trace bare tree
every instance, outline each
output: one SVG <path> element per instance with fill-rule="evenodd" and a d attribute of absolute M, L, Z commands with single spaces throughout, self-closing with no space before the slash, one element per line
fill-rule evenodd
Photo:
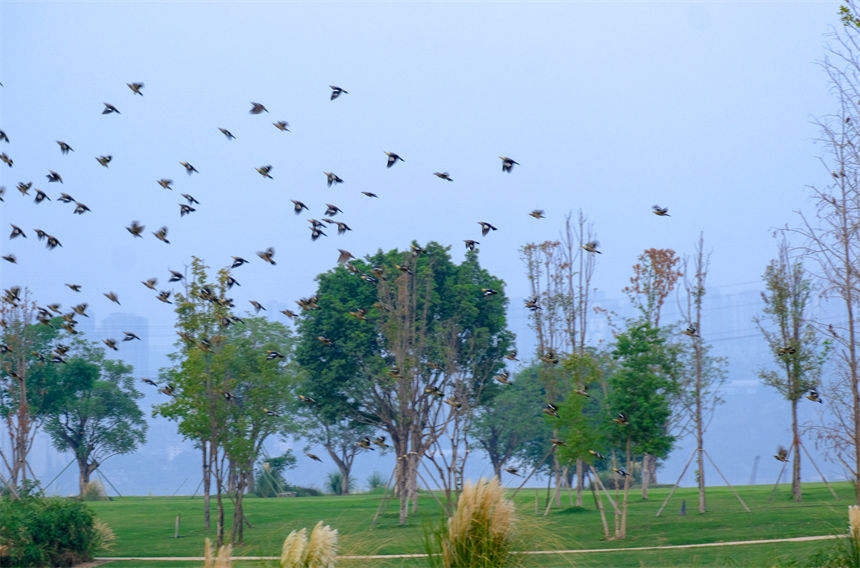
<path fill-rule="evenodd" d="M 800 212 L 800 226 L 790 229 L 805 238 L 803 252 L 819 266 L 817 276 L 822 294 L 838 303 L 842 314 L 841 321 L 831 323 L 828 329 L 833 338 L 837 373 L 830 387 L 832 422 L 815 429 L 821 442 L 831 448 L 831 454 L 850 471 L 854 482 L 856 500 L 860 505 L 860 368 L 860 348 L 855 314 L 860 300 L 860 275 L 857 270 L 860 253 L 860 165 L 858 121 L 860 114 L 860 23 L 855 0 L 847 0 L 841 8 L 843 27 L 832 34 L 830 46 L 822 64 L 837 102 L 837 112 L 816 121 L 820 131 L 820 141 L 826 152 L 820 159 L 829 183 L 809 186 L 816 212 L 810 215 Z"/>
<path fill-rule="evenodd" d="M 698 473 L 697 480 L 699 495 L 699 512 L 704 513 L 706 509 L 706 488 L 704 469 L 704 434 L 715 407 L 722 401 L 717 391 L 725 380 L 724 359 L 709 356 L 709 348 L 702 339 L 702 311 L 703 299 L 706 292 L 705 283 L 709 267 L 710 253 L 705 253 L 703 236 L 700 232 L 691 268 L 688 264 L 688 258 L 683 258 L 681 270 L 684 274 L 682 281 L 683 288 L 682 311 L 692 331 L 689 335 L 692 341 L 691 363 L 686 365 L 673 414 L 676 429 L 680 432 L 692 431 L 696 435 L 697 469 Z"/>

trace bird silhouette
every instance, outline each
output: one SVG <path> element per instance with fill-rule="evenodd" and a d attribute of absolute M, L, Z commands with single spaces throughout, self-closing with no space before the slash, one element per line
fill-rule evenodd
<path fill-rule="evenodd" d="M 509 173 L 511 172 L 514 165 L 519 165 L 519 163 L 512 159 L 508 157 L 504 156 L 499 156 L 502 161 L 502 171 Z"/>
<path fill-rule="evenodd" d="M 487 222 L 481 221 L 477 222 L 481 227 L 482 236 L 486 236 L 490 231 L 496 231 L 498 227 L 496 227 L 491 224 Z"/>
<path fill-rule="evenodd" d="M 384 152 L 387 156 L 387 168 L 391 168 L 398 161 L 406 161 L 397 154 L 392 152 Z"/>
<path fill-rule="evenodd" d="M 143 96 L 143 94 L 141 90 L 144 86 L 144 84 L 139 82 L 134 82 L 132 83 L 127 83 L 127 85 L 131 90 L 134 94 Z"/>
<path fill-rule="evenodd" d="M 342 94 L 349 94 L 349 92 L 338 86 L 330 85 L 331 92 L 330 99 L 332 101 L 339 97 Z"/>
<path fill-rule="evenodd" d="M 251 102 L 252 107 L 248 113 L 257 115 L 263 112 L 269 112 L 267 108 L 263 104 L 255 102 Z"/>
<path fill-rule="evenodd" d="M 113 113 L 120 114 L 120 111 L 113 105 L 109 103 L 105 102 L 106 103 L 103 103 L 105 108 L 102 112 L 103 116 L 105 114 L 109 114 Z"/>

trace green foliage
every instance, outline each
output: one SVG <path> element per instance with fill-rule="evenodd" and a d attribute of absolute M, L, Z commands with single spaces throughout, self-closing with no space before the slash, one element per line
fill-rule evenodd
<path fill-rule="evenodd" d="M 387 480 L 379 471 L 374 471 L 368 476 L 367 480 L 368 490 L 373 491 L 377 489 L 381 489 L 386 487 Z"/>
<path fill-rule="evenodd" d="M 613 417 L 622 412 L 628 416 L 628 423 L 624 425 L 613 423 L 609 429 L 609 437 L 619 447 L 625 445 L 629 437 L 634 454 L 648 453 L 660 457 L 668 455 L 675 438 L 667 431 L 671 414 L 670 399 L 677 389 L 677 377 L 680 371 L 680 365 L 674 353 L 666 347 L 666 342 L 659 329 L 646 322 L 631 322 L 627 330 L 617 336 L 611 356 L 619 362 L 619 367 L 609 378 L 608 406 Z"/>
<path fill-rule="evenodd" d="M 535 466 L 543 458 L 549 446 L 549 441 L 552 436 L 552 426 L 543 419 L 542 409 L 546 399 L 546 393 L 539 378 L 540 366 L 530 366 L 517 373 L 509 385 L 496 389 L 492 398 L 488 398 L 486 406 L 475 420 L 471 435 L 473 439 L 488 456 L 494 465 L 498 464 L 499 470 L 512 458 Z"/>
<path fill-rule="evenodd" d="M 345 494 L 343 490 L 343 474 L 339 471 L 332 471 L 327 474 L 325 487 L 326 487 L 327 492 L 337 495 L 341 495 Z M 352 492 L 356 489 L 356 484 L 354 479 L 350 476 L 348 483 L 348 492 Z"/>
<path fill-rule="evenodd" d="M 63 388 L 67 397 L 63 405 L 51 408 L 46 417 L 45 430 L 50 436 L 54 447 L 61 451 L 71 450 L 79 463 L 93 471 L 105 460 L 113 455 L 131 453 L 144 442 L 147 425 L 142 412 L 136 403 L 143 395 L 135 389 L 131 366 L 119 361 L 105 359 L 104 350 L 96 344 L 78 340 L 73 343 L 65 364 L 55 366 L 55 383 Z"/>
<path fill-rule="evenodd" d="M 829 351 L 829 342 L 819 342 L 818 333 L 809 318 L 808 311 L 812 286 L 801 263 L 793 261 L 788 255 L 787 245 L 783 242 L 780 246 L 780 256 L 769 263 L 763 276 L 767 292 L 763 294 L 764 301 L 763 318 L 756 317 L 755 321 L 766 340 L 779 370 L 761 370 L 758 374 L 765 384 L 774 388 L 788 400 L 795 401 L 803 397 L 806 392 L 817 384 L 821 370 Z"/>
<path fill-rule="evenodd" d="M 255 492 L 258 497 L 268 498 L 277 497 L 278 493 L 287 491 L 287 482 L 285 476 L 286 470 L 294 468 L 297 462 L 296 457 L 289 451 L 283 456 L 267 459 L 258 464 L 256 471 Z"/>
<path fill-rule="evenodd" d="M 852 27 L 860 29 L 860 18 L 854 15 L 854 14 L 849 7 L 845 5 L 841 5 L 839 10 L 840 12 L 840 19 L 845 27 Z"/>
<path fill-rule="evenodd" d="M 0 545 L 6 549 L 5 556 L 0 556 L 0 566 L 70 566 L 91 559 L 93 554 L 102 543 L 103 531 L 97 530 L 94 524 L 94 512 L 81 502 L 58 498 L 46 498 L 27 497 L 15 500 L 0 499 Z"/>

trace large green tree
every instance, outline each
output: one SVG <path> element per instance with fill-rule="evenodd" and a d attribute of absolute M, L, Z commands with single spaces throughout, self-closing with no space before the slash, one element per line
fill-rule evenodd
<path fill-rule="evenodd" d="M 432 242 L 421 248 L 413 242 L 412 250 L 380 252 L 318 276 L 319 287 L 311 302 L 304 302 L 297 359 L 314 382 L 309 387 L 319 404 L 340 404 L 358 419 L 368 421 L 386 433 L 397 455 L 396 490 L 400 500 L 400 523 L 406 522 L 409 501 L 416 507 L 418 466 L 425 453 L 433 453 L 449 425 L 481 405 L 485 385 L 502 366 L 502 359 L 513 338 L 506 328 L 502 282 L 480 267 L 476 252 L 469 252 L 461 265 L 452 262 L 447 248 Z M 462 447 L 469 427 L 461 421 L 459 435 L 450 450 L 448 468 L 461 476 L 466 453 Z"/>
<path fill-rule="evenodd" d="M 131 453 L 144 442 L 147 425 L 142 412 L 135 401 L 143 396 L 135 389 L 132 368 L 120 361 L 106 359 L 103 349 L 94 344 L 80 340 L 75 342 L 65 364 L 54 366 L 56 384 L 61 386 L 68 396 L 63 404 L 53 407 L 48 413 L 44 429 L 51 437 L 53 445 L 60 451 L 72 450 L 78 465 L 80 494 L 83 494 L 92 473 L 109 458 L 115 455 Z"/>
<path fill-rule="evenodd" d="M 622 448 L 625 461 L 625 471 L 631 475 L 637 457 L 649 454 L 659 458 L 667 456 L 675 439 L 668 430 L 671 413 L 670 402 L 677 389 L 680 367 L 675 350 L 667 349 L 666 340 L 658 329 L 646 321 L 631 321 L 628 328 L 617 336 L 612 355 L 620 365 L 609 378 L 608 407 L 617 421 L 613 421 L 608 435 L 616 447 Z M 616 537 L 623 539 L 626 535 L 627 506 L 631 477 L 627 474 L 624 478 L 624 496 L 616 520 Z"/>

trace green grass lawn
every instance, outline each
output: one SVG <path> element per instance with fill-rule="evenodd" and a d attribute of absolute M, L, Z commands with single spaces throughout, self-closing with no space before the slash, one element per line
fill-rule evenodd
<path fill-rule="evenodd" d="M 586 494 L 585 507 L 572 507 L 566 494 L 561 507 L 554 508 L 544 518 L 545 491 L 523 490 L 515 497 L 518 513 L 518 550 L 568 550 L 708 543 L 837 534 L 847 532 L 847 506 L 852 503 L 853 491 L 848 483 L 833 485 L 841 499 L 835 500 L 823 484 L 804 484 L 804 502 L 791 502 L 788 486 L 780 486 L 772 502 L 768 502 L 771 487 L 755 486 L 737 488 L 752 512 L 746 512 L 727 488 L 708 488 L 708 513 L 698 515 L 696 489 L 679 489 L 660 519 L 655 516 L 669 489 L 651 489 L 649 501 L 642 501 L 638 493 L 631 493 L 628 522 L 628 537 L 621 541 L 603 541 L 602 524 L 590 494 Z M 417 513 L 410 516 L 406 526 L 398 526 L 397 503 L 391 499 L 373 531 L 368 528 L 382 497 L 378 494 L 274 499 L 245 498 L 246 516 L 254 527 L 245 529 L 245 544 L 233 548 L 236 556 L 278 556 L 283 540 L 291 530 L 312 526 L 321 520 L 340 532 L 340 555 L 423 553 L 423 528 L 442 519 L 440 507 L 430 495 L 422 495 Z M 90 503 L 98 516 L 110 525 L 117 537 L 113 549 L 102 556 L 202 556 L 204 538 L 214 536 L 214 529 L 203 530 L 203 502 L 201 497 L 128 497 L 108 502 Z M 810 555 L 833 544 L 827 541 L 689 549 L 531 556 L 524 559 L 525 566 L 764 566 L 800 564 Z M 341 565 L 351 567 L 426 566 L 426 559 L 389 561 L 344 561 Z M 239 567 L 275 566 L 274 561 L 236 562 Z M 153 565 L 138 561 L 110 563 L 119 568 Z M 173 538 L 175 516 L 181 515 L 180 539 Z M 232 508 L 228 505 L 226 513 L 227 536 L 232 519 Z M 198 566 L 199 562 L 169 563 L 171 567 Z M 678 515 L 683 499 L 687 501 L 687 516 Z M 535 514 L 535 494 L 539 497 L 540 514 Z"/>

